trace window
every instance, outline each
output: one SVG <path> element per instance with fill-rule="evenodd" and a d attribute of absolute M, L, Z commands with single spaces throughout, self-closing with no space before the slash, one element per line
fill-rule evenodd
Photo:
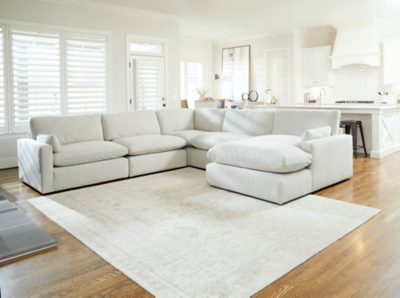
<path fill-rule="evenodd" d="M 42 25 L 15 25 L 10 20 L 10 24 L 0 25 L 0 133 L 18 133 L 27 131 L 30 118 L 38 116 L 62 115 L 107 112 L 108 84 L 107 76 L 108 72 L 108 38 L 107 33 L 97 34 L 83 32 L 67 32 L 62 29 L 52 28 Z M 8 68 L 11 74 L 5 77 L 4 73 Z"/>
<path fill-rule="evenodd" d="M 198 99 L 200 95 L 197 91 L 197 88 L 204 88 L 203 73 L 203 63 L 199 62 L 188 62 L 184 61 L 186 62 L 181 62 L 181 98 L 188 100 L 189 107 L 194 107 L 194 101 Z"/>
<path fill-rule="evenodd" d="M 106 79 L 107 75 L 106 46 L 106 37 L 87 36 L 74 34 L 67 34 L 66 39 L 66 62 L 67 82 L 66 86 L 67 96 L 67 101 L 66 114 L 97 113 L 105 112 L 107 109 L 107 84 Z"/>
<path fill-rule="evenodd" d="M 59 32 L 42 31 L 11 29 L 11 57 L 12 75 L 11 79 L 12 89 L 13 119 L 13 131 L 19 132 L 21 126 L 27 126 L 30 118 L 34 116 L 59 115 L 61 106 L 60 101 L 60 36 Z"/>
<path fill-rule="evenodd" d="M 4 58 L 4 34 L 3 27 L 0 26 L 0 133 L 5 133 L 6 129 L 6 123 L 5 102 L 5 83 L 4 78 L 5 80 L 4 71 L 5 73 Z"/>
<path fill-rule="evenodd" d="M 141 54 L 148 54 L 163 55 L 163 44 L 161 43 L 156 43 L 142 42 L 132 41 L 130 44 L 130 50 L 132 53 Z"/>

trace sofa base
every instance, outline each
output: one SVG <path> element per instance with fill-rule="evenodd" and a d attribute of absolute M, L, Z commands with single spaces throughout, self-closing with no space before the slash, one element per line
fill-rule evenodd
<path fill-rule="evenodd" d="M 310 169 L 305 169 L 298 171 L 284 174 L 267 172 L 260 171 L 221 164 L 213 162 L 207 165 L 206 170 L 206 179 L 209 184 L 216 187 L 240 193 L 275 203 L 282 204 L 312 192 L 312 174 Z"/>
<path fill-rule="evenodd" d="M 193 147 L 187 147 L 188 158 L 187 165 L 190 166 L 203 169 L 206 169 L 207 164 L 213 162 L 207 158 L 207 150 L 198 149 Z"/>
<path fill-rule="evenodd" d="M 68 189 L 74 188 L 110 181 L 128 177 L 128 160 L 125 158 L 118 158 L 109 160 L 66 167 L 55 167 L 53 170 L 53 192 Z"/>
<path fill-rule="evenodd" d="M 133 177 L 141 175 L 163 171 L 187 166 L 187 153 L 185 149 L 179 149 L 181 150 L 176 150 L 158 153 L 141 155 L 135 156 L 131 156 L 127 157 L 129 164 L 129 177 Z"/>

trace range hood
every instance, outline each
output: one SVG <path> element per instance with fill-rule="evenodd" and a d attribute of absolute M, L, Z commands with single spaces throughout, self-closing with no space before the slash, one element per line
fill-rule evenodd
<path fill-rule="evenodd" d="M 331 57 L 332 61 L 332 68 L 336 69 L 346 65 L 357 64 L 362 64 L 374 67 L 382 67 L 382 54 L 378 34 L 374 24 L 364 24 L 362 25 L 358 25 L 347 27 L 336 27 L 337 31 L 333 52 Z"/>

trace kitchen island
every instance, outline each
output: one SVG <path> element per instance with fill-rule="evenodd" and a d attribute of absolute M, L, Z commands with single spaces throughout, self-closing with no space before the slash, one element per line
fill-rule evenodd
<path fill-rule="evenodd" d="M 396 152 L 400 151 L 400 105 L 370 104 L 322 104 L 322 107 L 318 104 L 298 104 L 296 105 L 259 105 L 255 107 L 258 109 L 316 109 L 339 110 L 341 113 L 341 120 L 361 120 L 363 127 L 367 152 L 368 152 L 371 158 L 382 158 Z M 361 144 L 360 134 L 358 132 L 358 144 Z"/>

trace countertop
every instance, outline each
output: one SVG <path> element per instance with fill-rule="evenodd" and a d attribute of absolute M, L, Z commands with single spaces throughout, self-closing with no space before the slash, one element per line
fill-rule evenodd
<path fill-rule="evenodd" d="M 358 104 L 344 103 L 342 104 L 322 104 L 321 106 L 318 104 L 302 104 L 280 105 L 256 105 L 257 108 L 279 108 L 312 109 L 330 109 L 343 110 L 372 111 L 399 110 L 400 112 L 400 104 Z"/>

